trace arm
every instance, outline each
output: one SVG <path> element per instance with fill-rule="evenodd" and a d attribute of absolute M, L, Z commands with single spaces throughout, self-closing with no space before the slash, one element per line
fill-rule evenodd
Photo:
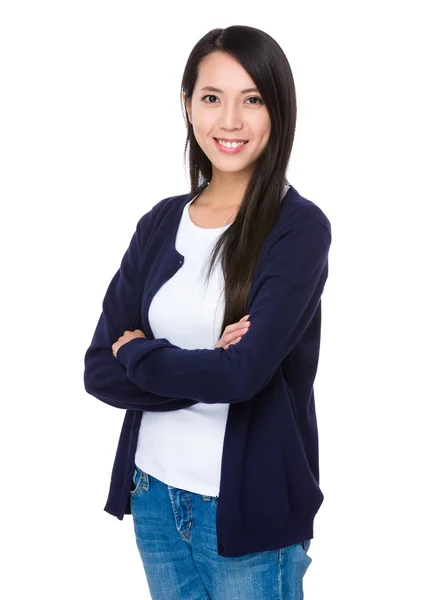
<path fill-rule="evenodd" d="M 108 330 L 106 314 L 104 310 L 100 317 L 90 346 L 85 354 L 84 386 L 87 392 L 110 406 L 123 409 L 155 411 L 160 412 L 177 410 L 194 405 L 197 401 L 187 399 L 166 397 L 142 390 L 127 377 L 126 369 L 116 360 L 111 351 L 110 336 L 107 334 Z"/>
<path fill-rule="evenodd" d="M 153 212 L 149 211 L 139 221 L 128 248 L 123 257 L 119 268 L 109 285 L 102 304 L 103 309 L 98 321 L 91 343 L 85 354 L 84 361 L 84 387 L 87 392 L 105 403 L 118 408 L 137 410 L 162 411 L 176 410 L 194 405 L 198 402 L 187 398 L 179 398 L 176 394 L 172 397 L 143 390 L 128 378 L 126 370 L 112 354 L 112 344 L 127 330 L 140 329 L 139 308 L 140 300 L 135 293 L 140 258 L 144 252 Z"/>
<path fill-rule="evenodd" d="M 317 219 L 302 224 L 295 230 L 290 230 L 277 240 L 271 248 L 262 272 L 259 277 L 251 304 L 245 311 L 250 314 L 251 327 L 238 344 L 230 345 L 226 350 L 222 348 L 189 350 L 170 344 L 166 338 L 151 340 L 136 338 L 120 347 L 117 353 L 117 359 L 126 369 L 130 381 L 149 392 L 166 396 L 178 395 L 209 404 L 241 402 L 252 398 L 267 384 L 282 361 L 297 343 L 306 329 L 320 301 L 328 273 L 328 256 L 331 239 L 330 230 Z"/>

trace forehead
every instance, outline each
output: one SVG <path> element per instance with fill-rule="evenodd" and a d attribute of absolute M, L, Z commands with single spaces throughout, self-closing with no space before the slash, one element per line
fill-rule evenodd
<path fill-rule="evenodd" d="M 211 86 L 226 92 L 232 91 L 239 92 L 245 89 L 256 87 L 250 76 L 238 61 L 226 53 L 218 52 L 213 52 L 201 60 L 198 70 L 198 78 L 196 87 L 200 91 L 203 86 Z"/>

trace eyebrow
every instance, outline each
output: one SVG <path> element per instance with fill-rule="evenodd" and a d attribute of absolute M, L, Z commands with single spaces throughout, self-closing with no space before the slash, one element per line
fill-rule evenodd
<path fill-rule="evenodd" d="M 223 93 L 223 91 L 217 88 L 210 86 L 206 86 L 202 88 L 201 89 L 202 92 L 204 90 L 217 92 L 219 93 Z M 241 91 L 241 94 L 243 94 L 251 92 L 258 92 L 258 89 L 255 87 L 250 87 L 252 88 L 247 88 Z"/>

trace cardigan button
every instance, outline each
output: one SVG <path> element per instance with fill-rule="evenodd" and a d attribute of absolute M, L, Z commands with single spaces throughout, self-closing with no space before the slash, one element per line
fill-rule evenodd
<path fill-rule="evenodd" d="M 218 546 L 218 550 L 222 553 L 224 552 L 224 546 L 223 544 L 219 544 Z"/>

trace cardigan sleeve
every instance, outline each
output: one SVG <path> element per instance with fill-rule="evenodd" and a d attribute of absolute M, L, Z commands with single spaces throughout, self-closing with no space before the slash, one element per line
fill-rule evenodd
<path fill-rule="evenodd" d="M 123 256 L 120 266 L 110 282 L 102 303 L 102 310 L 93 337 L 84 357 L 84 386 L 87 393 L 116 408 L 137 410 L 142 409 L 158 412 L 176 410 L 194 405 L 198 402 L 191 399 L 154 393 L 141 388 L 129 378 L 125 367 L 118 362 L 112 353 L 112 344 L 127 330 L 140 329 L 139 306 L 135 291 L 140 259 L 144 252 L 151 224 L 152 211 L 148 211 L 139 221 L 128 248 Z"/>
<path fill-rule="evenodd" d="M 328 255 L 331 242 L 331 228 L 315 218 L 283 234 L 271 247 L 257 281 L 248 311 L 251 324 L 248 331 L 238 343 L 227 348 L 201 349 L 182 349 L 172 344 L 165 338 L 148 339 L 136 338 L 124 344 L 118 349 L 116 359 L 126 368 L 129 380 L 145 391 L 166 396 L 179 396 L 210 404 L 242 402 L 252 398 L 269 382 L 279 365 L 301 338 L 319 304 L 328 273 Z"/>

